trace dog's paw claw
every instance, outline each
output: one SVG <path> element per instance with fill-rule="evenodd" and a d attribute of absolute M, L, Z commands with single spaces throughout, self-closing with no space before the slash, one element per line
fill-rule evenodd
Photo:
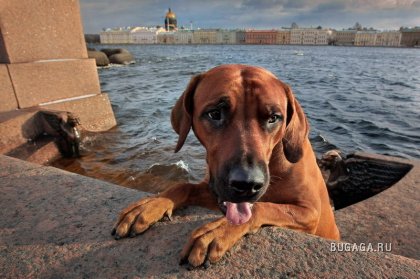
<path fill-rule="evenodd" d="M 186 269 L 187 267 L 187 270 L 191 271 L 197 268 L 195 267 L 189 263 L 188 262 Z"/>
<path fill-rule="evenodd" d="M 111 232 L 111 234 L 113 237 L 116 233 L 116 228 L 113 228 Z"/>
<path fill-rule="evenodd" d="M 132 238 L 138 235 L 137 234 L 137 233 L 133 231 L 131 231 L 129 235 L 130 238 Z"/>
<path fill-rule="evenodd" d="M 163 219 L 165 221 L 173 221 L 172 214 L 167 212 L 166 212 Z"/>
<path fill-rule="evenodd" d="M 120 235 L 116 234 L 114 236 L 115 241 L 116 240 L 120 240 L 122 237 Z"/>
<path fill-rule="evenodd" d="M 207 269 L 211 266 L 210 261 L 208 260 L 206 260 L 203 265 L 204 268 Z"/>
<path fill-rule="evenodd" d="M 188 263 L 188 262 L 187 258 L 181 258 L 179 261 L 179 265 L 184 265 Z"/>

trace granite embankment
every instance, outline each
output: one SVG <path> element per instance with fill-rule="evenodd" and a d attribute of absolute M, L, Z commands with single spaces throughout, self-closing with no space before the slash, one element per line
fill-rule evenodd
<path fill-rule="evenodd" d="M 236 246 L 221 262 L 206 269 L 200 268 L 189 271 L 186 267 L 178 265 L 178 255 L 190 232 L 195 228 L 216 217 L 217 213 L 197 208 L 184 209 L 177 212 L 172 221 L 161 221 L 141 236 L 115 241 L 109 233 L 119 211 L 129 203 L 148 194 L 53 168 L 41 166 L 5 156 L 0 157 L 0 278 L 20 278 L 24 277 L 41 278 L 143 278 L 147 277 L 172 278 L 176 277 L 195 278 L 327 278 L 418 278 L 420 267 L 418 256 L 419 247 L 417 226 L 412 226 L 418 218 L 419 192 L 419 167 L 415 165 L 405 178 L 396 185 L 376 196 L 357 205 L 358 209 L 350 207 L 337 212 L 337 219 L 345 241 L 356 242 L 361 239 L 367 243 L 387 242 L 394 239 L 389 237 L 388 233 L 401 232 L 398 242 L 394 244 L 392 253 L 359 251 L 347 252 L 330 252 L 331 241 L 285 229 L 268 227 L 244 238 Z M 382 209 L 368 211 L 369 205 L 363 209 L 364 202 L 382 204 Z M 357 230 L 355 213 L 368 214 L 359 216 L 357 222 L 363 226 Z M 382 225 L 388 225 L 385 235 L 381 235 Z M 407 253 L 404 245 L 413 246 Z M 394 187 L 399 194 L 389 193 Z M 387 216 L 395 211 L 395 216 Z"/>

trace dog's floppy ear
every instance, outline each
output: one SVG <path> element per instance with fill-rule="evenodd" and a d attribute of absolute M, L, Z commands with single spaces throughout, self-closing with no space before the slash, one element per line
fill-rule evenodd
<path fill-rule="evenodd" d="M 286 158 L 289 162 L 294 163 L 298 162 L 301 158 L 303 154 L 303 143 L 308 135 L 309 129 L 309 125 L 305 115 L 300 105 L 294 96 L 291 89 L 288 85 L 284 84 L 284 88 L 286 93 L 287 99 L 287 108 L 286 129 L 285 134 L 282 140 L 283 148 L 284 153 Z"/>
<path fill-rule="evenodd" d="M 175 152 L 179 151 L 183 145 L 190 130 L 192 125 L 193 107 L 193 98 L 196 88 L 202 77 L 202 75 L 200 74 L 192 77 L 187 87 L 181 96 L 177 101 L 171 112 L 171 122 L 173 128 L 179 136 Z"/>

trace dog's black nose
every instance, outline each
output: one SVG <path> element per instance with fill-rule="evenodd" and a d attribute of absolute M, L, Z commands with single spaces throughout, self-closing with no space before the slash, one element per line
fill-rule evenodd
<path fill-rule="evenodd" d="M 240 167 L 236 167 L 231 170 L 229 177 L 229 185 L 235 194 L 241 196 L 250 196 L 255 194 L 259 192 L 263 188 L 265 180 L 264 175 L 261 169 L 257 167 L 246 168 Z"/>

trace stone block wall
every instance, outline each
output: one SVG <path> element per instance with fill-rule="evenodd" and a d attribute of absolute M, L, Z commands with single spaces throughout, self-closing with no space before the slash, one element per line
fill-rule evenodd
<path fill-rule="evenodd" d="M 0 106 L 0 113 L 4 111 L 8 111 L 16 109 L 18 106 L 16 97 L 14 93 L 13 85 L 12 85 L 7 66 L 3 64 L 0 64 L 0 95 L 1 99 Z"/>
<path fill-rule="evenodd" d="M 19 63 L 32 62 L 41 60 L 60 59 L 77 59 L 88 58 L 86 50 L 80 14 L 79 0 L 27 0 L 11 1 L 7 0 L 0 2 L 0 23 L 2 42 L 0 54 L 0 63 Z"/>
<path fill-rule="evenodd" d="M 76 97 L 101 93 L 98 76 L 94 59 L 77 59 L 73 60 L 53 61 L 9 64 L 8 67 L 11 79 L 12 80 L 18 103 L 20 108 L 26 108 L 50 102 Z"/>
<path fill-rule="evenodd" d="M 80 118 L 83 129 L 92 129 L 96 131 L 103 131 L 112 128 L 116 123 L 110 103 L 106 94 L 101 93 L 98 75 L 94 59 L 88 59 L 80 14 L 79 0 L 20 0 L 18 1 L 0 1 L 0 99 L 0 113 L 36 108 L 41 109 L 48 109 L 52 108 L 68 110 L 76 114 Z"/>

